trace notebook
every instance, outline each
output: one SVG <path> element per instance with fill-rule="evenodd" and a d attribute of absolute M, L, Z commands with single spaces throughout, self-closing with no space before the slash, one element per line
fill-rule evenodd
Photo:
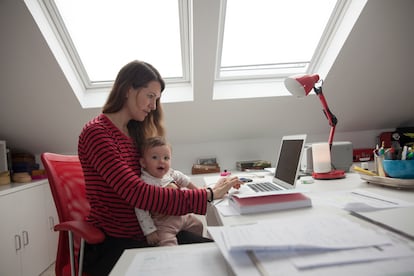
<path fill-rule="evenodd" d="M 280 148 L 277 159 L 273 178 L 271 181 L 261 180 L 257 180 L 245 184 L 238 190 L 232 192 L 232 195 L 240 198 L 249 197 L 269 195 L 279 194 L 298 193 L 296 189 L 296 182 L 299 171 L 302 155 L 306 139 L 306 134 L 301 134 L 299 135 L 295 135 L 283 136 L 280 144 Z"/>

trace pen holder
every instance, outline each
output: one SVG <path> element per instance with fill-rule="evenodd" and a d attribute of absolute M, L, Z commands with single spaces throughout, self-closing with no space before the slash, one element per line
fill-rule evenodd
<path fill-rule="evenodd" d="M 395 178 L 410 179 L 414 179 L 414 160 L 383 160 L 383 166 L 384 170 L 389 177 Z"/>
<path fill-rule="evenodd" d="M 384 157 L 385 156 L 376 156 L 375 154 L 375 166 L 377 174 L 382 177 L 386 177 L 386 176 L 383 165 Z"/>

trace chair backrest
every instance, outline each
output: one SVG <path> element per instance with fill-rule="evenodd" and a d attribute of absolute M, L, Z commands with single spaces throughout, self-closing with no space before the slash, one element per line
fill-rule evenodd
<path fill-rule="evenodd" d="M 84 220 L 88 214 L 90 209 L 90 205 L 86 198 L 84 177 L 81 165 L 78 156 L 74 155 L 63 155 L 52 153 L 42 153 L 41 158 L 42 162 L 47 173 L 48 179 L 52 194 L 56 207 L 60 223 L 67 221 L 78 220 Z M 57 276 L 66 274 L 70 268 L 70 261 L 68 237 L 67 232 L 60 232 L 59 235 L 58 249 L 56 258 L 55 271 Z M 74 236 L 75 256 L 76 261 L 79 250 L 80 242 L 80 237 Z"/>

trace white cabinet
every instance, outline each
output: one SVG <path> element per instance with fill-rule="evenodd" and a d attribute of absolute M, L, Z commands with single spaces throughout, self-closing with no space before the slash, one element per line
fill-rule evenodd
<path fill-rule="evenodd" d="M 35 184 L 20 184 L 19 189 L 11 188 L 6 192 L 1 191 L 0 196 L 0 219 L 1 223 L 0 242 L 0 275 L 5 276 L 33 276 L 38 275 L 46 269 L 54 260 L 55 256 L 51 259 L 49 247 L 52 241 L 57 240 L 56 235 L 50 228 L 48 214 L 54 215 L 49 211 L 47 206 L 51 206 L 47 202 L 50 198 L 50 190 L 47 189 L 48 183 L 46 180 Z"/>
<path fill-rule="evenodd" d="M 53 263 L 56 259 L 59 232 L 54 231 L 54 226 L 59 222 L 57 213 L 54 201 L 51 192 L 49 184 L 45 185 L 44 184 L 45 206 L 47 222 L 47 230 L 48 246 L 49 264 Z"/>
<path fill-rule="evenodd" d="M 5 276 L 12 275 L 21 275 L 20 249 L 22 248 L 22 234 L 20 230 L 17 226 L 16 220 L 16 209 L 20 209 L 18 205 L 14 202 L 15 198 L 14 194 L 6 196 L 0 198 L 0 218 L 1 222 L 0 243 L 1 244 L 0 251 L 0 274 Z"/>

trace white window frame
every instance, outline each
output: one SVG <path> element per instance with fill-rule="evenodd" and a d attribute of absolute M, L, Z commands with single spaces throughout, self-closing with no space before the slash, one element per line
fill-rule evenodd
<path fill-rule="evenodd" d="M 80 103 L 83 108 L 94 108 L 103 106 L 106 100 L 113 83 L 112 81 L 96 82 L 91 82 L 70 38 L 58 13 L 57 8 L 53 0 L 24 0 L 26 4 L 33 16 L 61 68 Z M 183 78 L 165 78 L 166 86 L 162 99 L 163 102 L 172 102 L 193 101 L 193 94 L 191 86 L 191 49 L 190 47 L 191 35 L 190 29 L 191 25 L 190 19 L 191 11 L 191 1 L 185 0 L 175 0 L 179 2 L 179 8 L 182 54 Z"/>
<path fill-rule="evenodd" d="M 183 73 L 185 77 L 181 80 L 174 80 L 166 79 L 167 84 L 162 99 L 162 103 L 183 102 L 194 101 L 195 98 L 202 101 L 211 100 L 252 98 L 265 97 L 286 96 L 290 95 L 284 86 L 283 81 L 286 76 L 277 75 L 264 77 L 259 75 L 250 77 L 221 79 L 217 78 L 220 64 L 219 60 L 222 43 L 220 37 L 223 37 L 223 27 L 218 27 L 216 36 L 217 40 L 216 49 L 208 48 L 207 52 L 215 52 L 215 60 L 212 66 L 203 63 L 207 61 L 203 57 L 200 64 L 200 54 L 197 50 L 197 64 L 193 64 L 193 42 L 194 21 L 202 24 L 196 26 L 196 30 L 203 30 L 205 24 L 209 24 L 202 8 L 206 5 L 205 0 L 179 0 L 180 4 L 182 51 L 186 52 L 183 56 Z M 92 84 L 78 73 L 79 64 L 72 62 L 71 54 L 66 47 L 50 17 L 43 2 L 53 0 L 23 0 L 32 14 L 50 48 L 80 103 L 83 108 L 95 108 L 103 106 L 107 98 L 112 83 L 96 83 Z M 330 27 L 326 29 L 306 73 L 318 73 L 322 79 L 326 77 L 344 43 L 365 5 L 368 0 L 339 0 L 334 14 L 331 19 Z M 213 12 L 224 13 L 223 6 L 226 0 L 213 0 L 215 5 L 221 5 Z M 218 24 L 223 25 L 223 15 L 217 14 Z M 194 72 L 193 67 L 202 68 L 202 72 Z M 193 83 L 195 74 L 197 81 L 201 79 L 200 83 Z"/>
<path fill-rule="evenodd" d="M 321 39 L 306 71 L 304 72 L 295 72 L 298 74 L 319 74 L 322 78 L 326 77 L 345 41 L 352 29 L 367 1 L 368 0 L 338 0 L 326 28 L 323 33 Z M 243 76 L 243 78 L 237 77 L 220 77 L 220 72 L 222 43 L 222 39 L 218 39 L 220 44 L 218 48 L 215 76 L 215 82 L 213 98 L 215 100 L 242 98 L 263 97 L 286 96 L 292 95 L 286 89 L 283 82 L 286 77 L 293 74 L 256 75 L 249 77 Z M 225 4 L 226 0 L 222 0 L 220 20 L 220 37 L 223 38 L 224 30 Z M 229 89 L 235 85 L 235 89 Z"/>

